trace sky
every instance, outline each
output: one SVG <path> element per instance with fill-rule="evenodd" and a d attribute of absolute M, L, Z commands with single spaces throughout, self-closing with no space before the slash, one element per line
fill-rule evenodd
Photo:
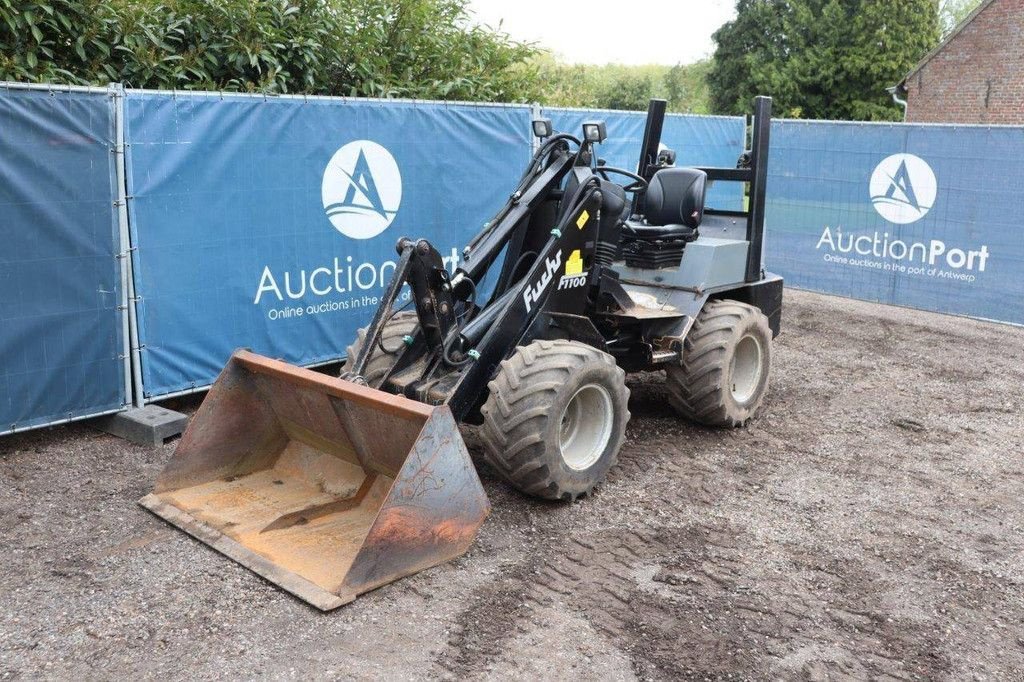
<path fill-rule="evenodd" d="M 625 2 L 581 2 L 577 0 L 470 0 L 468 6 L 476 22 L 495 27 L 502 21 L 502 30 L 518 40 L 536 42 L 553 52 L 564 61 L 576 63 L 666 64 L 691 63 L 712 54 L 714 46 L 711 36 L 716 29 L 735 15 L 735 0 L 629 0 Z"/>

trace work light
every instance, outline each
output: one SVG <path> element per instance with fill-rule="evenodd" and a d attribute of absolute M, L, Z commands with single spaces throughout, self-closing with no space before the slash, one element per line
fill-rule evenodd
<path fill-rule="evenodd" d="M 597 122 L 589 122 L 583 123 L 584 139 L 589 142 L 596 143 L 602 143 L 606 138 L 606 127 L 603 121 Z"/>
<path fill-rule="evenodd" d="M 551 119 L 542 118 L 540 119 L 534 119 L 532 122 L 533 133 L 536 137 L 541 138 L 551 137 L 553 130 Z"/>

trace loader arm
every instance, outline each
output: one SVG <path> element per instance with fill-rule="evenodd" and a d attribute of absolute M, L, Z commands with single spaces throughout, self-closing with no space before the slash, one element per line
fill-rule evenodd
<path fill-rule="evenodd" d="M 571 310 L 582 313 L 586 306 L 586 276 L 583 269 L 592 261 L 602 197 L 599 180 L 591 174 L 565 201 L 568 207 L 537 254 L 526 274 L 475 312 L 476 316 L 463 325 L 449 325 L 440 340 L 431 340 L 435 335 L 431 329 L 442 310 L 475 309 L 469 302 L 451 295 L 470 274 L 462 269 L 449 281 L 437 251 L 423 240 L 412 246 L 407 240 L 399 242 L 403 255 L 392 281 L 369 329 L 367 339 L 353 370 L 357 373 L 370 352 L 390 309 L 403 283 L 407 280 L 412 287 L 420 329 L 412 343 L 398 354 L 394 366 L 379 388 L 432 405 L 448 404 L 457 420 L 463 420 L 480 401 L 497 365 L 528 338 L 539 316 L 547 309 L 550 296 L 570 273 L 576 300 Z M 506 220 L 518 222 L 523 219 L 513 210 Z M 507 240 L 512 231 L 508 226 L 499 225 Z M 501 243 L 483 241 L 496 250 L 501 251 Z M 424 282 L 417 287 L 416 277 Z"/>
<path fill-rule="evenodd" d="M 396 302 L 405 283 L 411 287 L 419 329 L 396 354 L 392 368 L 376 388 L 434 405 L 448 404 L 459 421 L 479 402 L 496 365 L 518 345 L 547 299 L 548 285 L 563 259 L 562 241 L 578 243 L 579 250 L 586 249 L 585 238 L 594 236 L 588 228 L 601 202 L 597 179 L 587 171 L 590 181 L 579 183 L 570 196 L 562 197 L 559 185 L 578 161 L 579 154 L 570 152 L 564 136 L 556 136 L 543 145 L 506 204 L 464 250 L 462 267 L 450 278 L 436 249 L 423 239 L 415 243 L 403 237 L 396 246 L 401 258 L 368 329 L 357 357 L 353 358 L 343 377 L 359 382 L 372 354 L 379 346 L 383 328 L 397 311 Z M 504 252 L 505 263 L 520 262 L 530 266 L 526 274 L 502 287 L 502 281 L 484 305 L 476 303 L 476 288 Z M 529 264 L 522 260 L 522 239 L 513 247 L 513 236 L 542 228 L 548 236 Z M 555 196 L 566 208 L 555 225 L 532 224 L 531 219 L 539 206 Z M 589 217 L 578 226 L 574 225 L 585 211 Z"/>
<path fill-rule="evenodd" d="M 399 295 L 404 284 L 409 284 L 419 320 L 419 335 L 425 343 L 425 347 L 406 349 L 393 371 L 407 367 L 420 355 L 444 352 L 445 344 L 456 325 L 456 309 L 450 277 L 437 250 L 424 239 L 416 242 L 402 237 L 396 246 L 400 258 L 391 280 L 368 328 L 367 337 L 373 342 L 364 344 L 356 358 L 352 358 L 342 378 L 366 385 L 363 376 L 369 361 L 375 350 L 383 328 L 395 313 L 392 308 Z"/>
<path fill-rule="evenodd" d="M 463 253 L 464 266 L 459 270 L 463 275 L 478 283 L 488 272 L 505 247 L 509 244 L 515 230 L 522 227 L 524 221 L 528 220 L 541 203 L 547 200 L 556 186 L 561 182 L 572 167 L 576 156 L 564 150 L 557 150 L 546 167 L 531 178 L 524 188 L 518 190 L 511 195 L 509 209 L 499 214 L 470 244 Z M 521 253 L 508 253 L 505 258 L 515 260 Z"/>
<path fill-rule="evenodd" d="M 578 294 L 577 310 L 582 313 L 586 305 L 586 276 L 583 269 L 592 259 L 596 235 L 597 217 L 603 196 L 596 181 L 579 185 L 572 210 L 566 211 L 527 274 L 507 290 L 504 296 L 493 303 L 496 312 L 474 349 L 478 357 L 448 387 L 443 384 L 438 386 L 445 394 L 445 400 L 458 420 L 462 420 L 480 401 L 499 364 L 517 347 L 529 341 L 531 336 L 536 336 L 535 326 L 548 307 L 552 292 L 559 288 L 571 269 L 581 268 L 572 278 L 573 283 L 582 277 L 580 284 L 575 287 Z"/>
<path fill-rule="evenodd" d="M 629 296 L 615 287 L 611 263 L 627 203 L 624 189 L 595 173 L 593 144 L 601 141 L 558 134 L 544 143 L 505 206 L 464 251 L 464 265 L 449 279 L 436 250 L 425 241 L 399 240 L 400 263 L 346 377 L 359 381 L 371 355 L 384 347 L 380 341 L 388 320 L 396 313 L 395 303 L 404 282 L 411 285 L 419 326 L 414 335 L 405 337 L 406 347 L 387 351 L 397 356 L 373 387 L 432 405 L 448 405 L 457 421 L 474 421 L 500 363 L 519 347 L 539 338 L 570 338 L 606 351 L 606 341 L 587 313 L 604 289 L 612 288 L 619 299 Z M 505 261 L 495 290 L 485 304 L 477 305 L 476 288 L 502 255 Z M 572 154 L 568 142 L 575 142 L 579 148 Z M 547 213 L 538 209 L 548 201 Z"/>

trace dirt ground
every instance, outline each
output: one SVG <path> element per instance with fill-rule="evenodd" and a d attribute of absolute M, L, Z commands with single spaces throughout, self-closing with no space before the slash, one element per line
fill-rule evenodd
<path fill-rule="evenodd" d="M 632 378 L 631 420 L 619 465 L 596 494 L 570 505 L 541 503 L 521 497 L 480 466 L 494 512 L 466 557 L 378 590 L 331 614 L 319 613 L 136 506 L 174 449 L 174 441 L 158 451 L 134 446 L 80 424 L 0 439 L 0 679 L 81 678 L 423 678 L 740 679 L 1024 679 L 1024 397 L 1024 330 L 788 290 L 769 398 L 763 416 L 744 431 L 707 430 L 677 419 L 667 405 L 660 373 Z"/>

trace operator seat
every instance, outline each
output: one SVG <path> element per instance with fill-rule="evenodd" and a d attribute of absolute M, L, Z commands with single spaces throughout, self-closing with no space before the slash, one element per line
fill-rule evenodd
<path fill-rule="evenodd" d="M 622 254 L 628 266 L 642 268 L 655 268 L 674 267 L 680 264 L 685 244 L 695 240 L 699 235 L 698 229 L 703 217 L 707 183 L 707 176 L 704 171 L 693 168 L 672 168 L 659 169 L 651 179 L 643 200 L 642 220 L 628 220 L 622 231 Z"/>
<path fill-rule="evenodd" d="M 703 171 L 693 168 L 666 168 L 658 171 L 652 178 L 644 198 L 643 215 L 644 221 L 629 224 L 637 233 L 653 238 L 694 236 L 702 220 L 706 195 L 707 174 Z"/>

